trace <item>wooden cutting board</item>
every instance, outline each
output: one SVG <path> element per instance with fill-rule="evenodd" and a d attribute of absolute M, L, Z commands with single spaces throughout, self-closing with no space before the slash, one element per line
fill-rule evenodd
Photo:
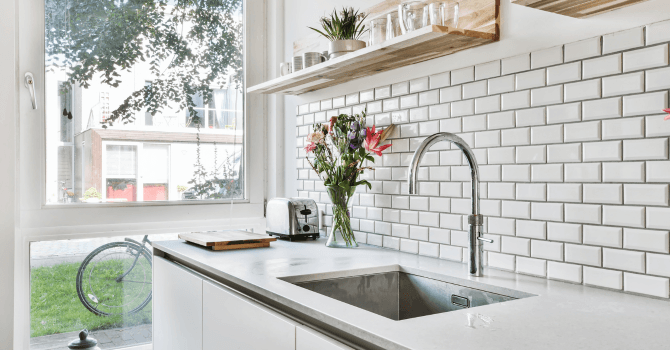
<path fill-rule="evenodd" d="M 267 235 L 243 231 L 230 230 L 228 231 L 210 231 L 200 232 L 180 233 L 179 238 L 198 245 L 209 247 L 214 250 L 227 250 L 251 248 L 264 247 L 269 247 L 271 242 L 278 239 Z"/>

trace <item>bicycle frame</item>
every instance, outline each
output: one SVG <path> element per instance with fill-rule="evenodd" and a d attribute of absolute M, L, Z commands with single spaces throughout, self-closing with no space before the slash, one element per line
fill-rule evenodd
<path fill-rule="evenodd" d="M 145 246 L 146 243 L 150 243 L 152 242 L 148 239 L 148 235 L 145 235 L 141 243 L 129 238 L 125 238 L 125 241 L 133 243 L 137 245 L 141 249 L 138 249 L 136 254 L 134 254 L 135 257 L 133 263 L 129 269 L 124 273 L 118 277 L 116 279 L 117 284 L 118 283 L 122 281 L 124 277 L 128 275 L 133 269 L 135 267 L 138 260 L 142 252 L 142 251 L 146 251 L 150 253 L 146 247 Z"/>

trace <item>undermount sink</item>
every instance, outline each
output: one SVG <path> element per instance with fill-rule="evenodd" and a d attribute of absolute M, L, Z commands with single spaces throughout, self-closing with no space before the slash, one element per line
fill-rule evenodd
<path fill-rule="evenodd" d="M 396 321 L 508 301 L 534 296 L 535 295 L 518 291 L 430 273 L 419 270 L 410 271 L 398 266 L 388 271 L 360 274 L 360 271 L 351 271 L 354 275 L 347 276 L 346 271 L 308 276 L 287 277 L 282 279 L 301 287 Z"/>

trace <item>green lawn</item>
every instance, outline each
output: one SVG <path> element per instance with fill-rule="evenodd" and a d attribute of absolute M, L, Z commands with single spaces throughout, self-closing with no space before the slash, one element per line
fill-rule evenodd
<path fill-rule="evenodd" d="M 106 317 L 96 316 L 85 308 L 77 296 L 75 280 L 80 263 L 63 263 L 56 266 L 32 268 L 31 273 L 31 338 L 45 335 L 76 331 L 86 328 L 91 330 L 126 327 L 151 323 L 151 303 L 134 315 Z M 111 268 L 118 268 L 118 261 L 112 260 L 103 262 L 97 267 L 108 275 Z M 118 293 L 123 299 L 122 293 Z"/>

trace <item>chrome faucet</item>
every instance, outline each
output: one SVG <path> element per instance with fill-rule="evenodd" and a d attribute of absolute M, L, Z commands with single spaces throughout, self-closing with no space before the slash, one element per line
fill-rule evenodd
<path fill-rule="evenodd" d="M 463 139 L 451 133 L 444 132 L 434 134 L 426 138 L 418 147 L 414 154 L 409 167 L 408 181 L 409 189 L 409 194 L 417 194 L 417 175 L 420 161 L 429 148 L 434 144 L 441 141 L 450 141 L 463 151 L 470 165 L 472 181 L 472 214 L 468 216 L 468 221 L 470 226 L 469 237 L 469 254 L 468 267 L 470 275 L 478 277 L 482 275 L 482 262 L 483 248 L 482 241 L 490 243 L 494 241 L 480 236 L 482 229 L 483 221 L 483 217 L 480 213 L 479 199 L 479 171 L 475 157 L 472 151 Z"/>

